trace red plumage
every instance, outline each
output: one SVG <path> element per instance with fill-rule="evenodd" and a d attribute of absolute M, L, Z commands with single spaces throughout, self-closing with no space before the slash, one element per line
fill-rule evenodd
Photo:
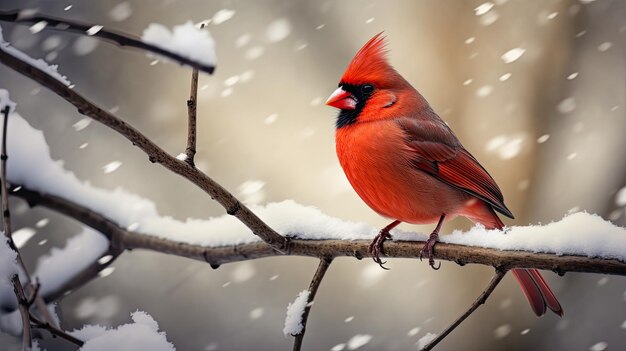
<path fill-rule="evenodd" d="M 440 222 L 422 252 L 429 256 L 432 265 L 432 248 L 443 220 L 460 215 L 491 228 L 503 229 L 503 224 L 494 211 L 513 218 L 494 179 L 462 145 L 449 127 L 432 109 L 424 98 L 387 62 L 384 36 L 380 32 L 367 42 L 350 63 L 339 84 L 339 88 L 328 99 L 327 104 L 341 109 L 337 122 L 336 139 L 336 150 L 341 165 L 355 191 L 377 213 L 395 221 L 380 233 L 370 247 L 374 260 L 382 264 L 378 257 L 389 229 L 401 222 L 420 224 Z M 542 316 L 548 308 L 562 316 L 562 309 L 555 296 L 537 270 L 516 269 L 512 272 L 519 282 L 535 313 Z"/>

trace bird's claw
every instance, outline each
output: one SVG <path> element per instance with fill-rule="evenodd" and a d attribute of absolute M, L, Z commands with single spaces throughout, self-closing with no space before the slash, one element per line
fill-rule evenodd
<path fill-rule="evenodd" d="M 441 261 L 436 267 L 435 262 L 433 255 L 433 249 L 438 240 L 438 234 L 435 232 L 433 232 L 428 239 L 420 252 L 419 258 L 421 262 L 423 257 L 427 257 L 429 261 L 429 266 L 435 270 L 439 270 L 441 266 Z"/>
<path fill-rule="evenodd" d="M 388 239 L 392 241 L 391 236 L 388 231 L 382 230 L 381 231 L 370 244 L 368 248 L 368 252 L 371 256 L 374 262 L 380 265 L 380 267 L 386 270 L 389 270 L 389 268 L 385 267 L 386 261 L 382 261 L 380 257 L 381 253 L 383 253 L 383 245 L 384 241 Z"/>

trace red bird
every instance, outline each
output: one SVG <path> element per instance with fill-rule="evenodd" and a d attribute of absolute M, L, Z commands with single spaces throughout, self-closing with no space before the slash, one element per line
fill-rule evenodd
<path fill-rule="evenodd" d="M 394 221 L 381 230 L 369 247 L 370 255 L 382 266 L 380 255 L 384 241 L 391 237 L 389 231 L 402 222 L 417 224 L 438 223 L 420 253 L 420 258 L 427 255 L 430 265 L 434 268 L 433 251 L 443 221 L 461 215 L 490 229 L 502 229 L 504 225 L 495 211 L 513 219 L 512 214 L 505 205 L 501 191 L 491 176 L 463 146 L 449 127 L 433 110 L 423 96 L 406 81 L 386 60 L 385 38 L 379 33 L 367 42 L 351 61 L 339 84 L 325 104 L 341 109 L 336 122 L 336 151 L 341 165 L 349 181 L 362 200 L 377 213 Z M 557 299 L 538 271 L 534 269 L 513 269 L 513 273 L 520 284 L 534 312 L 539 316 L 544 314 L 547 308 L 562 316 L 563 311 Z"/>

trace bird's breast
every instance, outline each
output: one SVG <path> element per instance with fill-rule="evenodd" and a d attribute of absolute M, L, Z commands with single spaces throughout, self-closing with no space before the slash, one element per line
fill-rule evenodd
<path fill-rule="evenodd" d="M 336 149 L 338 158 L 347 178 L 357 193 L 368 206 L 383 216 L 415 224 L 436 222 L 442 213 L 453 214 L 466 199 L 464 194 L 429 175 L 414 168 L 411 160 L 413 153 L 406 143 L 404 131 L 392 120 L 358 123 L 340 128 L 336 131 Z"/>

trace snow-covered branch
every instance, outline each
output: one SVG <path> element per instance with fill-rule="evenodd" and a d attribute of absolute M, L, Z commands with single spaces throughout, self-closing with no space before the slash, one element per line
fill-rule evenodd
<path fill-rule="evenodd" d="M 67 19 L 63 19 L 37 13 L 32 10 L 0 10 L 0 21 L 11 22 L 28 25 L 42 24 L 44 30 L 61 31 L 93 36 L 122 47 L 131 47 L 153 53 L 206 72 L 212 74 L 215 68 L 215 55 L 213 49 L 212 38 L 205 47 L 207 50 L 201 54 L 180 50 L 178 45 L 172 40 L 163 43 L 164 35 L 169 36 L 160 28 L 153 29 L 144 40 L 129 34 L 108 29 L 101 26 Z M 198 42 L 192 42 L 196 48 L 200 47 Z M 180 35 L 186 35 L 190 32 L 186 30 Z M 186 29 L 187 24 L 180 27 Z M 156 31 L 157 35 L 150 34 Z"/>
<path fill-rule="evenodd" d="M 132 231 L 120 227 L 112 220 L 83 206 L 61 197 L 32 191 L 22 186 L 14 186 L 11 195 L 23 198 L 32 206 L 40 205 L 75 219 L 103 233 L 117 250 L 142 249 L 204 261 L 214 266 L 241 261 L 282 255 L 260 240 L 239 244 L 241 237 L 226 233 L 233 228 L 224 223 L 230 218 L 225 216 L 212 219 L 203 225 L 207 236 L 222 236 L 217 245 L 191 243 L 185 239 L 186 235 L 177 232 L 170 235 L 154 234 Z M 514 227 L 509 234 L 477 228 L 467 233 L 458 233 L 444 236 L 435 249 L 436 259 L 451 261 L 461 265 L 470 264 L 488 265 L 504 270 L 515 268 L 534 268 L 554 271 L 560 274 L 568 272 L 581 272 L 626 275 L 626 259 L 592 257 L 569 254 L 542 253 L 529 251 L 499 249 L 450 243 L 463 236 L 485 237 L 484 245 L 490 245 L 486 240 L 491 237 L 492 244 L 502 240 L 514 241 L 517 232 L 528 230 L 540 231 L 551 228 L 558 237 L 561 229 L 575 241 L 580 236 L 571 232 L 582 222 L 594 220 L 594 216 L 581 213 L 567 217 L 562 221 L 544 226 Z M 286 202 L 269 206 L 271 211 L 262 211 L 270 217 L 269 223 L 273 223 L 272 213 L 292 213 L 296 209 L 305 214 L 297 218 L 313 218 L 311 224 L 303 220 L 302 226 L 330 224 L 332 228 L 325 228 L 326 237 L 334 236 L 332 227 L 338 229 L 346 239 L 294 239 L 298 237 L 307 237 L 309 233 L 288 231 L 295 238 L 290 241 L 288 255 L 315 257 L 354 257 L 358 259 L 369 257 L 368 248 L 370 240 L 365 238 L 376 230 L 362 224 L 341 221 L 325 215 L 313 208 Z M 419 258 L 419 250 L 423 245 L 425 236 L 413 233 L 393 232 L 398 239 L 385 244 L 385 256 L 392 258 Z M 85 281 L 96 277 L 99 271 L 95 265 L 87 274 L 83 274 Z M 607 227 L 591 233 L 597 238 L 605 233 L 601 230 L 612 230 L 610 223 L 605 222 Z M 46 299 L 57 297 L 65 291 L 56 290 L 51 296 L 45 295 Z M 614 246 L 615 242 L 606 234 L 608 245 Z M 226 237 L 231 237 L 232 242 L 228 245 Z M 321 238 L 324 234 L 317 232 L 317 236 Z M 354 232 L 343 232 L 344 228 Z M 624 236 L 624 229 L 619 228 Z M 253 238 L 251 234 L 244 234 Z"/>
<path fill-rule="evenodd" d="M 253 233 L 277 250 L 284 251 L 288 245 L 288 239 L 280 235 L 260 219 L 246 206 L 237 199 L 228 191 L 204 173 L 191 165 L 170 155 L 136 129 L 111 113 L 99 107 L 72 89 L 68 87 L 39 68 L 28 62 L 0 50 L 0 62 L 20 73 L 32 79 L 55 93 L 77 108 L 80 113 L 89 117 L 116 131 L 147 154 L 151 162 L 159 163 L 169 170 L 182 176 L 203 190 L 224 207 L 227 213 L 234 216 L 251 229 Z"/>

